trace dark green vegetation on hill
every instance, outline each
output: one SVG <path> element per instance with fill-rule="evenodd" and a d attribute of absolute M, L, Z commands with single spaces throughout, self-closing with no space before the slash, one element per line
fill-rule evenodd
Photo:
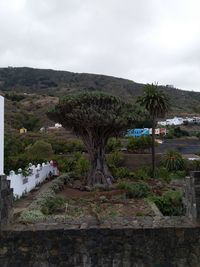
<path fill-rule="evenodd" d="M 30 130 L 37 130 L 41 126 L 49 125 L 50 123 L 45 114 L 46 110 L 55 105 L 58 101 L 58 97 L 62 96 L 74 91 L 78 91 L 87 90 L 92 91 L 96 90 L 103 91 L 122 97 L 122 98 L 134 101 L 138 95 L 142 94 L 143 88 L 144 85 L 125 79 L 102 75 L 75 73 L 71 72 L 28 68 L 10 68 L 0 68 L 0 88 L 1 94 L 5 95 L 6 99 L 6 123 L 13 128 L 17 129 L 22 126 L 26 126 Z M 172 112 L 176 114 L 185 113 L 192 113 L 200 111 L 200 93 L 196 92 L 184 91 L 168 87 L 161 87 L 169 95 L 172 105 Z"/>

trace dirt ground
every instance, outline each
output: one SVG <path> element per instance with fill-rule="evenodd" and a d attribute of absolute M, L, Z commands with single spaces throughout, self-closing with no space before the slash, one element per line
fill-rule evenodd
<path fill-rule="evenodd" d="M 76 189 L 65 187 L 65 189 L 57 195 L 64 197 L 68 203 L 65 212 L 72 216 L 77 217 L 87 216 L 91 215 L 96 217 L 97 216 L 104 217 L 127 216 L 153 216 L 155 215 L 151 207 L 148 202 L 144 199 L 126 199 L 124 190 L 117 190 L 117 189 L 109 191 L 95 192 L 89 192 L 81 191 Z"/>

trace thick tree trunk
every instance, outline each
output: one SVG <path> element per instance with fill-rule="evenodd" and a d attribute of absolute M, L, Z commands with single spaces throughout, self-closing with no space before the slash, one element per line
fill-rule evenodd
<path fill-rule="evenodd" d="M 113 178 L 109 171 L 107 166 L 106 163 L 104 149 L 104 148 L 100 146 L 98 147 L 94 151 L 90 151 L 89 156 L 90 156 L 91 164 L 91 169 L 88 174 L 87 179 L 87 184 L 90 186 L 94 186 L 98 184 L 101 184 L 106 186 L 110 186 L 112 183 Z"/>
<path fill-rule="evenodd" d="M 153 119 L 152 132 L 152 178 L 155 178 L 155 163 L 156 165 L 155 160 L 155 119 Z"/>

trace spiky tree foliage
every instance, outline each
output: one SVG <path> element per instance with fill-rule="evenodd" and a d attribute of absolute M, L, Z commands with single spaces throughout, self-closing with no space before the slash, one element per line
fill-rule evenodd
<path fill-rule="evenodd" d="M 148 84 L 144 86 L 144 91 L 143 95 L 138 98 L 137 103 L 138 103 L 146 109 L 149 113 L 150 117 L 152 121 L 152 173 L 153 179 L 155 176 L 155 130 L 158 117 L 159 118 L 160 118 L 164 117 L 167 112 L 168 111 L 170 106 L 169 101 L 169 99 L 163 91 L 159 90 L 157 85 L 153 84 Z"/>
<path fill-rule="evenodd" d="M 182 170 L 184 167 L 184 160 L 181 154 L 178 152 L 174 150 L 170 150 L 166 152 L 163 156 L 162 160 L 162 164 L 170 171 L 175 171 Z"/>
<path fill-rule="evenodd" d="M 77 136 L 81 137 L 87 149 L 91 163 L 91 168 L 87 177 L 87 184 L 91 186 L 98 184 L 102 184 L 109 185 L 113 179 L 107 167 L 105 160 L 105 147 L 108 140 L 111 137 L 119 135 L 122 131 L 133 125 L 134 122 L 139 118 L 135 111 L 134 106 L 114 96 L 99 92 L 85 92 L 83 93 L 78 93 L 67 96 L 60 100 L 59 104 L 55 108 L 55 109 L 47 113 L 48 117 L 54 121 L 61 123 L 63 127 L 72 129 Z"/>

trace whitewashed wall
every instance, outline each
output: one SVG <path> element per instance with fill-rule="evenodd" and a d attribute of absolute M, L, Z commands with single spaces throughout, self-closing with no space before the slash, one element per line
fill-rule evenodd
<path fill-rule="evenodd" d="M 13 188 L 13 192 L 15 197 L 21 197 L 24 193 L 28 193 L 29 192 L 33 189 L 40 183 L 41 183 L 49 176 L 49 172 L 50 172 L 54 175 L 58 175 L 58 169 L 51 164 L 49 163 L 43 163 L 42 165 L 38 164 L 37 166 L 33 165 L 30 164 L 29 167 L 32 173 L 26 177 L 25 177 L 21 174 L 17 174 L 13 171 L 10 172 L 9 176 L 7 176 L 7 179 L 11 181 L 11 188 Z"/>
<path fill-rule="evenodd" d="M 0 175 L 4 174 L 4 97 L 0 96 Z"/>

